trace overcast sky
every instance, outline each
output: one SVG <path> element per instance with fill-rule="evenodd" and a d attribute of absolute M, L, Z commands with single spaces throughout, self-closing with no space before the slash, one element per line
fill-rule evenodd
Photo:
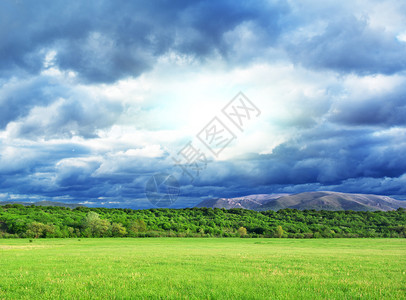
<path fill-rule="evenodd" d="M 84 203 L 95 206 L 143 208 L 154 207 L 145 197 L 145 183 L 156 173 L 171 174 L 180 183 L 180 197 L 173 207 L 192 206 L 207 198 L 270 193 L 294 193 L 319 190 L 388 195 L 405 200 L 406 185 L 406 1 L 188 1 L 0 1 L 0 200 L 49 200 Z M 234 138 L 215 156 L 197 135 L 204 138 L 209 122 L 216 118 L 222 122 L 224 131 Z M 257 109 L 242 117 L 243 127 L 239 128 L 221 111 L 241 91 Z M 202 164 L 175 163 L 186 158 L 185 150 L 198 150 Z M 188 167 L 194 179 L 184 171 Z"/>

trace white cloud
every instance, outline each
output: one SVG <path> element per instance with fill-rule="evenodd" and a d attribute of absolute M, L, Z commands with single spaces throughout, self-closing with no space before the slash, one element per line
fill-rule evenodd
<path fill-rule="evenodd" d="M 403 32 L 399 34 L 395 37 L 401 42 L 406 42 L 406 32 Z"/>

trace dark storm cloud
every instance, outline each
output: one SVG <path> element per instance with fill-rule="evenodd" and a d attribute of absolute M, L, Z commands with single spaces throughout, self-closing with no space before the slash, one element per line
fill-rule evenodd
<path fill-rule="evenodd" d="M 292 193 L 317 190 L 330 190 L 344 192 L 385 194 L 390 195 L 400 195 L 405 193 L 406 173 L 406 164 L 404 160 L 406 133 L 376 135 L 372 130 L 349 130 L 317 128 L 303 134 L 299 140 L 287 142 L 277 147 L 272 154 L 264 155 L 254 154 L 239 160 L 210 162 L 193 183 L 167 158 L 126 157 L 122 155 L 106 155 L 88 159 L 83 157 L 89 156 L 85 149 L 76 157 L 66 151 L 67 147 L 48 149 L 50 159 L 37 158 L 42 164 L 33 164 L 24 172 L 20 171 L 1 176 L 1 190 L 23 194 L 35 194 L 44 197 L 56 197 L 62 194 L 76 201 L 90 201 L 93 205 L 116 206 L 138 208 L 152 207 L 145 199 L 145 184 L 152 174 L 163 172 L 171 173 L 178 178 L 181 186 L 181 197 L 175 207 L 189 206 L 197 203 L 206 197 L 232 197 L 260 193 L 278 193 L 285 192 Z"/>
<path fill-rule="evenodd" d="M 54 82 L 56 81 L 46 77 L 36 77 L 21 81 L 13 80 L 2 85 L 0 92 L 0 129 L 4 129 L 10 121 L 26 116 L 33 107 L 38 106 L 45 106 L 49 104 L 66 93 L 68 89 Z"/>
<path fill-rule="evenodd" d="M 333 184 L 338 183 L 349 178 L 366 177 L 372 177 L 376 178 L 388 176 L 393 177 L 397 177 L 406 172 L 406 163 L 403 159 L 402 154 L 406 149 L 406 143 L 402 141 L 401 136 L 405 137 L 405 133 L 400 133 L 393 135 L 387 134 L 377 135 L 374 130 L 361 130 L 353 129 L 349 130 L 335 129 L 313 128 L 310 132 L 304 133 L 301 138 L 292 143 L 283 144 L 276 148 L 271 156 L 277 160 L 286 163 L 289 167 L 285 169 L 291 181 L 286 183 L 294 183 L 299 184 L 317 182 L 324 184 Z"/>
<path fill-rule="evenodd" d="M 86 98 L 82 99 L 62 99 L 50 107 L 33 110 L 27 118 L 21 120 L 21 122 L 16 122 L 9 132 L 14 136 L 22 138 L 34 139 L 43 138 L 47 139 L 58 138 L 70 138 L 74 136 L 80 136 L 86 138 L 92 138 L 97 137 L 97 130 L 109 127 L 116 121 L 123 109 L 121 105 L 117 103 L 101 102 Z"/>
<path fill-rule="evenodd" d="M 289 55 L 294 62 L 309 68 L 318 69 L 327 69 L 337 71 L 343 74 L 354 73 L 363 75 L 368 74 L 392 74 L 406 70 L 406 43 L 398 40 L 395 33 L 382 26 L 372 26 L 370 18 L 364 9 L 341 2 L 328 2 L 309 1 L 302 3 L 295 3 L 296 11 L 287 18 L 289 29 L 282 40 L 282 47 L 286 49 Z M 406 5 L 401 5 L 401 11 L 406 14 Z"/>
<path fill-rule="evenodd" d="M 59 161 L 67 157 L 71 157 L 74 158 L 88 155 L 91 153 L 88 148 L 78 143 L 69 142 L 52 145 L 28 144 L 23 146 L 18 144 L 14 145 L 0 144 L 0 175 L 5 175 L 0 182 L 1 185 L 8 176 L 15 174 L 19 176 L 25 176 L 28 174 L 38 172 L 47 172 L 54 171 L 55 164 Z"/>
<path fill-rule="evenodd" d="M 56 63 L 59 68 L 72 70 L 78 73 L 80 77 L 90 82 L 112 82 L 127 76 L 137 76 L 152 66 L 158 56 L 169 51 L 173 51 L 194 56 L 199 59 L 215 53 L 226 55 L 228 51 L 223 35 L 243 22 L 250 21 L 256 22 L 268 31 L 269 36 L 279 34 L 278 20 L 282 12 L 286 11 L 286 5 L 282 2 L 251 1 L 240 3 L 233 1 L 167 1 L 145 2 L 123 2 L 119 4 L 113 1 L 64 2 L 52 1 L 31 2 L 30 4 L 11 1 L 1 3 L 0 24 L 2 40 L 0 44 L 1 61 L 0 69 L 4 76 L 17 67 L 21 71 L 35 73 L 41 69 L 45 53 L 49 48 L 57 51 Z"/>
<path fill-rule="evenodd" d="M 402 85 L 400 87 L 392 89 L 391 91 L 382 95 L 371 96 L 371 97 L 364 99 L 349 99 L 346 101 L 341 101 L 334 106 L 334 112 L 330 118 L 331 121 L 343 124 L 352 125 L 368 125 L 388 127 L 393 126 L 406 126 L 406 86 Z"/>
<path fill-rule="evenodd" d="M 401 194 L 405 192 L 404 182 L 406 171 L 406 162 L 403 157 L 406 152 L 406 132 L 376 134 L 374 130 L 360 129 L 343 130 L 333 126 L 329 128 L 313 128 L 303 133 L 299 139 L 281 144 L 271 154 L 265 155 L 254 154 L 244 159 L 225 162 L 216 162 L 208 166 L 194 186 L 189 188 L 190 195 L 203 195 L 200 190 L 210 187 L 212 192 L 218 197 L 231 197 L 250 194 L 276 192 L 297 192 L 328 189 L 344 192 L 373 193 L 390 195 Z"/>
<path fill-rule="evenodd" d="M 22 158 L 17 161 L 10 161 L 14 169 L 8 171 L 0 164 L 0 170 L 4 170 L 0 175 L 0 190 L 11 194 L 28 195 L 36 195 L 42 199 L 53 199 L 62 195 L 71 201 L 78 202 L 88 201 L 101 204 L 106 199 L 115 202 L 128 202 L 127 207 L 144 207 L 149 205 L 145 198 L 145 185 L 147 181 L 153 174 L 165 171 L 171 173 L 172 162 L 164 158 L 130 157 L 119 155 L 92 156 L 89 149 L 73 144 L 55 147 L 45 147 L 39 151 L 34 146 L 30 149 L 33 154 L 28 160 Z M 72 149 L 69 154 L 68 149 Z M 30 164 L 26 165 L 29 160 Z"/>
<path fill-rule="evenodd" d="M 24 151 L 20 149 L 13 159 L 4 159 L 1 166 L 0 191 L 19 194 L 36 195 L 47 199 L 64 195 L 77 202 L 90 201 L 93 205 L 116 206 L 138 208 L 153 207 L 145 199 L 145 185 L 150 176 L 156 173 L 165 172 L 177 177 L 181 186 L 181 197 L 175 206 L 180 207 L 196 204 L 204 198 L 231 197 L 260 193 L 293 193 L 318 190 L 330 190 L 344 192 L 401 195 L 405 193 L 406 173 L 406 162 L 403 157 L 406 152 L 406 132 L 402 129 L 386 129 L 380 132 L 370 129 L 343 129 L 332 124 L 323 125 L 302 131 L 301 136 L 277 146 L 270 155 L 254 154 L 230 161 L 215 161 L 209 162 L 206 169 L 202 170 L 193 183 L 167 156 L 159 158 L 133 157 L 122 153 L 97 155 L 86 148 L 73 144 L 43 147 L 27 147 Z"/>
<path fill-rule="evenodd" d="M 334 5 L 330 3 L 311 3 L 307 6 L 283 1 L 162 1 L 149 2 L 119 2 L 110 1 L 64 2 L 56 1 L 26 2 L 2 1 L 0 12 L 0 55 L 0 73 L 5 77 L 18 74 L 37 73 L 43 68 L 43 60 L 48 50 L 57 51 L 55 59 L 56 66 L 63 70 L 74 70 L 84 81 L 109 83 L 128 76 L 136 77 L 153 66 L 159 56 L 171 51 L 192 56 L 200 60 L 216 53 L 235 63 L 236 51 L 247 52 L 241 62 L 259 58 L 271 47 L 287 52 L 292 61 L 310 68 L 324 68 L 346 73 L 371 74 L 379 73 L 390 74 L 406 69 L 406 43 L 399 42 L 392 33 L 380 28 L 372 28 L 367 18 L 356 17 L 352 7 Z M 250 24 L 254 35 L 260 36 L 262 42 L 253 44 L 241 44 L 242 49 L 235 49 L 235 43 L 243 40 L 241 34 L 235 34 L 231 41 L 225 36 L 240 26 Z M 320 32 L 311 35 L 306 26 L 318 24 Z M 255 52 L 246 50 L 251 47 L 256 47 Z M 265 55 L 263 59 L 272 59 Z"/>
<path fill-rule="evenodd" d="M 109 101 L 103 97 L 93 95 L 89 92 L 71 85 L 60 80 L 46 76 L 36 76 L 29 79 L 21 80 L 11 80 L 4 84 L 0 92 L 0 129 L 5 129 L 10 124 L 8 130 L 12 137 L 34 139 L 43 138 L 47 139 L 58 138 L 69 138 L 73 136 L 80 136 L 88 138 L 97 136 L 97 130 L 112 126 L 125 108 L 121 103 Z"/>

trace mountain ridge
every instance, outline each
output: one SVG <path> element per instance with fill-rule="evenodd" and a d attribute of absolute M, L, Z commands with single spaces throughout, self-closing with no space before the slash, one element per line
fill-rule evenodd
<path fill-rule="evenodd" d="M 323 191 L 307 192 L 295 194 L 270 194 L 250 195 L 242 197 L 230 198 L 207 199 L 199 203 L 196 207 L 227 208 L 225 209 L 236 208 L 250 209 L 258 211 L 283 209 L 287 208 L 303 210 L 308 210 L 312 209 L 319 210 L 343 210 L 366 211 L 384 211 L 395 210 L 399 208 L 406 208 L 406 201 L 396 200 L 388 196 L 384 196 L 371 194 L 358 194 Z"/>

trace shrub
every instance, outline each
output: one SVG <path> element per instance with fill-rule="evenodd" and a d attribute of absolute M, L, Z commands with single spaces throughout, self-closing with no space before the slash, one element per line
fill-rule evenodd
<path fill-rule="evenodd" d="M 247 229 L 244 227 L 240 227 L 241 228 L 238 228 L 237 232 L 241 238 L 242 237 L 243 237 L 247 235 Z"/>

